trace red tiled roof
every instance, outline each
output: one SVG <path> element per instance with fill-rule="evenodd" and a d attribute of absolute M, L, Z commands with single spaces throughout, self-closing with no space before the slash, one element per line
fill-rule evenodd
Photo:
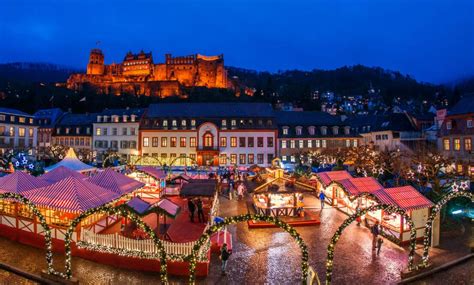
<path fill-rule="evenodd" d="M 352 178 L 352 176 L 347 171 L 343 170 L 341 171 L 332 171 L 317 173 L 316 175 L 319 177 L 323 184 L 327 185 L 334 181 L 340 181 L 340 180 Z"/>
<path fill-rule="evenodd" d="M 434 204 L 420 193 L 412 186 L 402 186 L 404 187 L 385 188 L 382 195 L 379 197 L 383 203 L 388 204 L 396 205 L 401 208 L 405 210 L 413 210 L 432 207 Z"/>

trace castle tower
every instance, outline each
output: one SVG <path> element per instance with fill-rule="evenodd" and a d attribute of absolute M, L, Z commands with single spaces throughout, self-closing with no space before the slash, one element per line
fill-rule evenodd
<path fill-rule="evenodd" d="M 104 56 L 101 50 L 99 49 L 92 49 L 90 53 L 89 61 L 87 67 L 87 74 L 92 75 L 103 75 L 104 73 Z"/>

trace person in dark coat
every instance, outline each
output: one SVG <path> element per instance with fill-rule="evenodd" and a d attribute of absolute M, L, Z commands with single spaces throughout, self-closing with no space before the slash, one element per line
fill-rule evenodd
<path fill-rule="evenodd" d="M 371 232 L 373 237 L 372 244 L 372 250 L 375 251 L 377 246 L 377 240 L 380 233 L 380 229 L 379 222 L 377 219 L 375 223 L 371 228 Z"/>
<path fill-rule="evenodd" d="M 227 248 L 227 244 L 224 243 L 221 249 L 220 260 L 221 258 L 222 265 L 221 267 L 222 275 L 225 275 L 226 273 L 225 271 L 227 262 L 231 254 Z"/>
<path fill-rule="evenodd" d="M 198 219 L 199 222 L 205 222 L 205 220 L 203 210 L 203 204 L 201 199 L 199 198 L 198 198 L 196 203 L 197 207 Z"/>
<path fill-rule="evenodd" d="M 188 209 L 190 213 L 190 221 L 193 222 L 194 222 L 194 214 L 196 207 L 196 206 L 190 197 L 188 200 Z"/>

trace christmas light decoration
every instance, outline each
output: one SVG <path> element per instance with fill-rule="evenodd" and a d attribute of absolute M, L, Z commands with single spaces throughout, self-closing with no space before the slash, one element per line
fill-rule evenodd
<path fill-rule="evenodd" d="M 413 262 L 414 264 L 414 259 L 416 240 L 416 229 L 412 220 L 408 214 L 402 209 L 396 206 L 392 205 L 383 204 L 379 204 L 361 210 L 347 218 L 343 223 L 337 230 L 333 236 L 329 244 L 327 249 L 326 272 L 326 283 L 327 285 L 331 284 L 332 279 L 333 263 L 334 256 L 335 246 L 342 234 L 343 230 L 359 217 L 360 217 L 370 212 L 378 210 L 382 210 L 388 213 L 395 213 L 400 215 L 404 217 L 405 221 L 409 224 L 410 228 L 410 241 L 408 263 L 408 270 L 411 271 L 414 269 Z"/>
<path fill-rule="evenodd" d="M 286 223 L 274 217 L 262 215 L 243 214 L 243 215 L 234 216 L 225 218 L 222 222 L 217 223 L 209 227 L 207 231 L 203 234 L 195 244 L 189 260 L 189 284 L 195 284 L 195 272 L 197 260 L 197 256 L 202 247 L 210 239 L 211 235 L 221 230 L 228 225 L 252 220 L 269 222 L 281 228 L 292 236 L 301 250 L 302 256 L 301 266 L 302 276 L 301 283 L 306 285 L 306 279 L 308 275 L 308 254 L 307 247 L 303 240 L 295 229 Z"/>

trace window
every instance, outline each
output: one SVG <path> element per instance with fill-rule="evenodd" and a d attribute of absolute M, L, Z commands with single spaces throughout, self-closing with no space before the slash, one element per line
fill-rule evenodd
<path fill-rule="evenodd" d="M 446 124 L 446 128 L 447 130 L 451 130 L 452 128 L 452 122 L 450 121 L 449 120 Z"/>
<path fill-rule="evenodd" d="M 112 135 L 116 136 L 118 132 L 117 128 L 112 128 Z"/>
<path fill-rule="evenodd" d="M 86 130 L 86 134 L 90 134 L 90 127 L 87 127 Z"/>
<path fill-rule="evenodd" d="M 353 146 L 356 147 L 358 146 L 358 141 L 359 140 L 355 139 L 353 141 Z"/>
<path fill-rule="evenodd" d="M 296 141 L 292 140 L 290 142 L 290 148 L 295 148 L 295 142 Z"/>
<path fill-rule="evenodd" d="M 327 147 L 326 140 L 322 140 L 322 147 L 325 148 Z"/>
<path fill-rule="evenodd" d="M 195 127 L 196 123 L 196 120 L 192 119 L 191 122 L 191 126 L 194 127 Z"/>
<path fill-rule="evenodd" d="M 176 120 L 172 120 L 172 126 L 175 127 L 177 126 L 177 121 Z"/>
<path fill-rule="evenodd" d="M 186 147 L 186 137 L 180 137 L 180 147 Z"/>
<path fill-rule="evenodd" d="M 449 151 L 450 149 L 450 140 L 448 139 L 444 139 L 443 142 L 443 147 L 445 151 Z"/>
<path fill-rule="evenodd" d="M 273 141 L 273 137 L 267 137 L 267 147 L 273 147 L 274 144 L 273 143 L 274 139 Z"/>
<path fill-rule="evenodd" d="M 161 158 L 164 160 L 168 159 L 167 158 L 167 154 L 165 153 L 161 153 Z"/>
<path fill-rule="evenodd" d="M 109 129 L 105 128 L 103 130 L 103 135 L 106 136 L 107 136 L 108 131 L 107 130 Z"/>
<path fill-rule="evenodd" d="M 308 148 L 312 148 L 313 146 L 312 142 L 313 144 L 313 141 L 312 140 L 308 140 L 307 142 L 307 146 Z"/>
<path fill-rule="evenodd" d="M 316 140 L 315 142 L 315 146 L 316 148 L 320 148 L 321 147 L 320 142 L 320 140 Z"/>
<path fill-rule="evenodd" d="M 302 128 L 303 127 L 299 126 L 297 128 L 296 126 L 295 132 L 296 130 L 296 135 L 301 135 L 302 133 Z"/>
<path fill-rule="evenodd" d="M 127 128 L 123 128 L 122 131 L 122 135 L 126 136 L 127 134 Z"/>
<path fill-rule="evenodd" d="M 455 151 L 459 151 L 461 147 L 460 139 L 459 138 L 455 138 L 453 141 L 453 147 Z"/>
<path fill-rule="evenodd" d="M 295 161 L 295 156 L 292 155 L 290 158 L 290 160 L 293 164 Z"/>
<path fill-rule="evenodd" d="M 177 145 L 177 138 L 175 137 L 171 137 L 170 140 L 170 147 L 176 147 Z"/>
<path fill-rule="evenodd" d="M 246 138 L 244 137 L 239 137 L 239 147 L 246 147 Z"/>
<path fill-rule="evenodd" d="M 186 120 L 183 119 L 181 122 L 181 126 L 186 127 Z"/>
<path fill-rule="evenodd" d="M 136 129 L 134 128 L 130 128 L 130 135 L 134 136 L 136 133 Z"/>
<path fill-rule="evenodd" d="M 153 137 L 152 140 L 152 147 L 158 147 L 158 137 Z"/>
<path fill-rule="evenodd" d="M 227 121 L 226 120 L 222 120 L 221 122 L 221 126 L 224 127 L 228 126 L 227 125 Z"/>
<path fill-rule="evenodd" d="M 254 164 L 254 154 L 248 154 L 248 159 L 247 157 L 248 164 Z"/>
<path fill-rule="evenodd" d="M 76 129 L 76 134 L 80 134 L 80 129 L 78 126 Z"/>
<path fill-rule="evenodd" d="M 161 140 L 161 147 L 167 147 L 167 138 L 166 137 L 162 137 Z"/>
<path fill-rule="evenodd" d="M 163 120 L 163 127 L 166 127 L 164 128 L 168 127 L 168 121 L 167 120 Z"/>
<path fill-rule="evenodd" d="M 264 146 L 264 142 L 263 137 L 258 137 L 257 140 L 257 147 L 262 147 Z"/>
<path fill-rule="evenodd" d="M 231 120 L 231 126 L 234 127 L 236 126 L 236 120 Z"/>
<path fill-rule="evenodd" d="M 19 117 L 19 123 L 25 123 L 26 122 L 26 118 L 24 117 Z"/>
<path fill-rule="evenodd" d="M 472 139 L 470 138 L 465 138 L 464 141 L 464 147 L 465 151 L 472 151 Z"/>
<path fill-rule="evenodd" d="M 190 159 L 191 159 L 193 164 L 196 163 L 196 154 L 189 154 Z"/>
<path fill-rule="evenodd" d="M 351 145 L 351 143 L 349 139 L 346 139 L 346 147 L 350 147 Z"/>
<path fill-rule="evenodd" d="M 308 126 L 308 131 L 310 135 L 315 135 L 315 127 L 314 126 L 310 126 L 309 128 Z"/>
<path fill-rule="evenodd" d="M 203 137 L 203 143 L 204 147 L 213 147 L 213 137 L 211 133 L 210 132 L 206 132 Z"/>
<path fill-rule="evenodd" d="M 323 135 L 327 135 L 327 127 L 323 126 L 321 128 L 321 134 Z"/>
<path fill-rule="evenodd" d="M 175 153 L 171 153 L 170 155 L 170 159 L 173 160 L 177 157 L 177 154 Z"/>
<path fill-rule="evenodd" d="M 25 128 L 18 128 L 18 134 L 20 137 L 24 137 L 25 135 Z"/>
<path fill-rule="evenodd" d="M 186 158 L 186 154 L 182 153 L 181 155 L 180 153 L 180 158 L 179 160 L 181 165 L 185 165 L 187 164 L 186 161 L 187 163 Z"/>
<path fill-rule="evenodd" d="M 237 138 L 235 137 L 231 137 L 231 147 L 237 147 Z"/>
<path fill-rule="evenodd" d="M 254 147 L 254 137 L 248 137 L 247 142 L 248 147 Z"/>
<path fill-rule="evenodd" d="M 237 155 L 235 154 L 231 154 L 230 156 L 230 160 L 231 164 L 236 164 L 237 162 Z"/>
<path fill-rule="evenodd" d="M 283 130 L 283 135 L 288 135 L 288 127 L 283 127 L 282 132 Z"/>
<path fill-rule="evenodd" d="M 281 147 L 282 149 L 287 148 L 287 141 L 286 140 L 282 140 L 281 143 Z"/>
<path fill-rule="evenodd" d="M 196 137 L 190 137 L 190 147 L 196 147 Z"/>
<path fill-rule="evenodd" d="M 221 137 L 220 140 L 220 147 L 226 147 L 227 145 L 227 138 L 225 137 Z"/>
<path fill-rule="evenodd" d="M 246 164 L 246 155 L 244 154 L 240 154 L 239 157 L 239 164 L 244 165 L 242 164 Z"/>
<path fill-rule="evenodd" d="M 66 128 L 65 131 L 66 134 L 69 134 L 70 132 L 70 128 Z"/>
<path fill-rule="evenodd" d="M 143 145 L 144 147 L 148 147 L 149 145 L 149 138 L 148 137 L 144 137 L 143 140 Z"/>
<path fill-rule="evenodd" d="M 34 129 L 33 128 L 29 128 L 28 130 L 29 132 L 29 136 L 30 138 L 34 136 Z"/>
<path fill-rule="evenodd" d="M 345 135 L 349 135 L 350 133 L 350 128 L 351 127 L 348 126 L 344 127 L 344 131 Z"/>
<path fill-rule="evenodd" d="M 10 116 L 10 122 L 15 122 L 15 116 Z"/>
<path fill-rule="evenodd" d="M 0 115 L 0 121 L 5 121 L 6 120 L 6 116 L 4 115 Z"/>
<path fill-rule="evenodd" d="M 287 161 L 287 156 L 282 156 L 282 161 L 286 161 L 285 162 Z"/>
<path fill-rule="evenodd" d="M 338 135 L 339 129 L 339 127 L 337 126 L 333 126 L 332 130 L 333 128 L 333 133 L 334 135 Z"/>
<path fill-rule="evenodd" d="M 264 163 L 263 159 L 264 161 L 264 154 L 257 154 L 257 164 L 262 164 Z"/>
<path fill-rule="evenodd" d="M 299 140 L 299 148 L 304 148 L 304 141 L 303 140 Z"/>
<path fill-rule="evenodd" d="M 468 120 L 467 121 L 467 128 L 472 128 L 473 126 L 473 121 L 474 120 L 470 119 Z"/>
<path fill-rule="evenodd" d="M 227 161 L 227 157 L 226 154 L 220 154 L 219 157 L 219 162 L 221 165 L 225 165 Z"/>

